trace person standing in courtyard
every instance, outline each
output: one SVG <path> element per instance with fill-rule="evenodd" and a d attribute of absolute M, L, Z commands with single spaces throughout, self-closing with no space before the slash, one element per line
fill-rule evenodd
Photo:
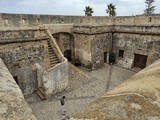
<path fill-rule="evenodd" d="M 61 111 L 62 115 L 65 115 L 65 107 L 64 109 L 65 105 L 66 97 L 64 96 L 60 99 L 61 105 Z"/>

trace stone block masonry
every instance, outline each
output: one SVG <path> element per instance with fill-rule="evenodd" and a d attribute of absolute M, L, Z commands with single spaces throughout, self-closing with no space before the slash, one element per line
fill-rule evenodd
<path fill-rule="evenodd" d="M 7 120 L 5 119 L 14 120 L 23 120 L 25 119 L 36 120 L 35 116 L 33 114 L 31 109 L 25 100 L 22 93 L 12 76 L 7 68 L 1 59 L 0 60 L 0 120 Z"/>
<path fill-rule="evenodd" d="M 34 63 L 38 63 L 43 66 L 44 69 L 48 69 L 50 68 L 49 64 L 48 51 L 48 45 L 47 43 L 48 37 L 45 31 L 45 29 L 35 29 L 25 28 L 27 29 L 10 30 L 0 31 L 0 57 L 4 62 L 11 73 L 16 80 L 17 83 L 23 92 L 25 94 L 29 94 L 36 90 L 37 86 L 36 76 L 36 72 L 33 67 Z"/>

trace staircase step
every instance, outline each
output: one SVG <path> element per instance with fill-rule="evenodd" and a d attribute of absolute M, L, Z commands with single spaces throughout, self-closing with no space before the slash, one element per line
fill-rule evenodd
<path fill-rule="evenodd" d="M 58 63 L 54 64 L 49 65 L 52 67 L 53 67 Z"/>
<path fill-rule="evenodd" d="M 48 51 L 49 54 L 56 54 L 52 51 Z"/>
<path fill-rule="evenodd" d="M 44 90 L 45 91 L 42 87 L 41 88 L 40 86 L 39 90 L 44 96 L 45 94 Z"/>
<path fill-rule="evenodd" d="M 57 56 L 56 55 L 52 53 L 53 54 L 49 54 L 49 57 L 56 57 L 57 59 Z"/>
<path fill-rule="evenodd" d="M 54 57 L 50 56 L 49 55 L 49 60 L 58 60 L 59 62 L 59 59 L 57 57 L 53 56 Z"/>
<path fill-rule="evenodd" d="M 52 50 L 48 50 L 48 52 L 50 52 L 54 53 L 54 51 Z"/>
<path fill-rule="evenodd" d="M 52 50 L 53 51 L 48 51 L 49 53 L 54 54 L 56 53 Z"/>
<path fill-rule="evenodd" d="M 48 47 L 48 50 L 53 50 L 52 47 Z"/>
<path fill-rule="evenodd" d="M 40 90 L 37 90 L 37 93 L 42 100 L 46 99 L 45 98 L 45 97 Z"/>
<path fill-rule="evenodd" d="M 50 62 L 59 61 L 58 58 L 53 59 L 55 58 L 49 58 Z"/>
<path fill-rule="evenodd" d="M 52 47 L 49 41 L 48 42 L 48 51 L 50 63 L 50 67 L 52 67 L 59 63 L 59 60 L 57 56 L 52 48 Z"/>
<path fill-rule="evenodd" d="M 50 62 L 50 65 L 60 63 L 58 61 L 56 62 Z"/>
<path fill-rule="evenodd" d="M 50 65 L 57 64 L 60 62 L 50 62 Z"/>
<path fill-rule="evenodd" d="M 49 57 L 50 61 L 57 61 L 60 60 L 56 57 Z"/>

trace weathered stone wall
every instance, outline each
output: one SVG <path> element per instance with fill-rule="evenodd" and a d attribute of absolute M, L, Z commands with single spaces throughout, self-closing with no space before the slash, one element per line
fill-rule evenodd
<path fill-rule="evenodd" d="M 113 37 L 114 45 L 113 43 L 114 49 L 115 54 L 116 52 L 117 57 L 116 61 L 119 65 L 127 68 L 131 68 L 133 67 L 134 59 L 134 54 L 139 54 L 148 56 L 147 61 L 147 66 L 155 61 L 160 58 L 160 53 L 159 55 L 160 47 L 159 30 L 160 28 L 157 26 L 120 26 L 116 26 L 115 29 L 115 33 L 113 34 L 114 38 Z M 124 50 L 124 56 L 122 57 L 118 57 L 119 51 L 120 50 Z"/>
<path fill-rule="evenodd" d="M 37 90 L 37 83 L 36 72 L 33 67 L 34 63 L 38 63 L 44 67 L 42 68 L 49 69 L 50 65 L 49 67 L 48 48 L 48 46 L 47 41 L 48 37 L 45 31 L 46 30 L 30 29 L 26 30 L 20 29 L 18 30 L 14 30 L 0 31 L 0 36 L 1 34 L 0 41 L 0 56 L 13 76 L 17 79 L 17 82 L 19 85 L 24 94 L 28 94 L 32 93 L 36 88 Z"/>
<path fill-rule="evenodd" d="M 96 68 L 98 68 L 104 64 L 104 52 L 108 52 L 109 53 L 110 48 L 111 44 L 112 34 L 111 35 L 112 26 L 74 26 L 73 30 L 74 34 L 75 52 L 75 58 L 79 58 L 82 64 L 86 65 L 90 64 L 90 61 L 93 65 L 93 69 Z"/>
<path fill-rule="evenodd" d="M 75 59 L 81 60 L 80 61 L 83 65 L 87 65 L 90 60 L 90 62 L 92 61 L 91 46 L 92 37 L 91 35 L 81 34 L 76 34 L 75 32 L 74 37 L 74 43 L 75 49 L 74 47 L 75 53 Z"/>
<path fill-rule="evenodd" d="M 111 33 L 103 33 L 105 34 L 101 34 L 93 35 L 92 46 L 92 58 L 93 66 L 94 68 L 98 68 L 104 64 L 104 62 L 107 62 L 109 57 L 109 53 L 112 45 L 111 43 L 112 35 Z M 105 51 L 107 54 L 107 56 L 104 55 Z M 106 59 L 106 61 L 103 60 Z M 107 58 L 104 58 L 105 57 Z"/>
<path fill-rule="evenodd" d="M 153 15 L 148 15 L 144 16 L 144 15 L 116 17 L 98 17 L 94 16 L 90 17 L 80 16 L 70 16 L 44 15 L 10 14 L 0 14 L 0 26 L 2 29 L 6 29 L 9 27 L 30 26 L 37 25 L 46 24 L 47 28 L 50 30 L 51 34 L 62 33 L 68 33 L 73 35 L 73 45 L 70 46 L 71 48 L 72 59 L 77 57 L 83 64 L 87 64 L 91 61 L 96 65 L 93 67 L 97 68 L 102 65 L 104 61 L 104 57 L 103 53 L 106 52 L 108 53 L 109 50 L 112 46 L 112 42 L 116 44 L 113 44 L 116 54 L 119 49 L 126 49 L 124 58 L 117 58 L 117 63 L 124 67 L 131 68 L 133 63 L 133 53 L 135 52 L 141 54 L 143 51 L 143 54 L 148 56 L 147 66 L 155 60 L 159 58 L 157 51 L 159 50 L 159 46 L 158 37 L 160 33 L 159 30 L 159 22 L 160 16 L 159 14 Z M 62 41 L 66 41 L 63 39 L 71 39 L 66 36 L 61 34 L 57 42 L 60 46 L 62 52 L 69 49 L 69 47 L 66 43 L 65 46 Z M 105 39 L 109 41 L 109 46 L 102 47 L 99 49 L 96 44 L 104 43 Z M 151 39 L 154 41 L 151 49 L 147 48 L 150 43 L 147 42 L 147 47 L 144 43 L 146 39 L 150 40 Z M 123 40 L 127 41 L 123 47 L 118 45 L 118 41 L 123 41 Z M 137 47 L 129 48 L 134 46 L 128 45 L 133 42 L 135 44 L 140 44 L 139 46 L 133 45 Z M 139 50 L 140 47 L 144 49 L 143 50 Z M 95 36 L 98 36 L 96 41 Z M 27 37 L 24 34 L 23 37 Z M 151 38 L 147 38 L 149 35 Z M 137 39 L 137 42 L 134 40 Z M 97 57 L 101 55 L 101 57 Z"/>
<path fill-rule="evenodd" d="M 88 120 L 131 120 L 129 119 L 135 120 L 139 120 L 137 119 L 144 120 L 159 120 L 160 118 L 160 96 L 159 92 L 160 86 L 159 87 L 160 81 L 160 60 L 156 61 L 156 62 L 142 70 L 121 84 L 108 92 L 101 97 L 96 100 L 88 105 L 84 110 L 80 111 L 76 114 L 73 117 L 77 119 L 69 119 L 72 120 L 81 120 L 79 119 Z"/>
<path fill-rule="evenodd" d="M 35 116 L 33 115 L 32 111 L 29 107 L 29 106 L 25 100 L 22 93 L 12 76 L 7 68 L 1 59 L 0 60 L 0 120 L 26 120 L 24 119 L 36 120 Z"/>
<path fill-rule="evenodd" d="M 48 15 L 28 14 L 9 14 L 1 13 L 0 16 L 0 27 L 11 27 L 28 26 L 38 25 L 47 24 L 62 24 L 67 23 L 84 24 L 88 23 L 99 24 L 112 24 L 112 18 L 106 17 L 98 17 L 94 16 L 90 17 L 82 16 L 68 16 L 52 15 Z M 109 19 L 106 19 L 107 18 Z"/>
<path fill-rule="evenodd" d="M 58 33 L 63 33 L 61 32 L 65 33 L 68 33 L 72 34 L 73 30 L 73 28 L 74 24 L 70 24 L 69 23 L 65 24 L 45 24 L 45 27 L 46 25 L 52 35 Z"/>
<path fill-rule="evenodd" d="M 43 78 L 43 87 L 44 87 L 46 91 L 45 91 L 47 95 L 52 95 L 56 93 L 65 90 L 68 85 L 68 61 L 66 60 L 60 64 L 58 64 L 52 68 L 45 72 L 44 71 Z"/>
<path fill-rule="evenodd" d="M 95 16 L 88 17 L 84 16 L 71 16 L 53 15 L 49 15 L 31 14 L 13 14 L 1 13 L 0 16 L 0 27 L 10 27 L 29 26 L 46 24 L 62 24 L 66 23 L 83 24 L 87 24 L 94 25 L 92 24 L 113 25 L 159 25 L 160 16 L 159 14 L 151 15 L 145 15 L 147 16 L 142 15 L 132 16 L 111 17 L 103 16 L 105 17 Z"/>
<path fill-rule="evenodd" d="M 74 38 L 72 34 L 68 33 L 65 33 L 61 32 L 59 33 L 53 34 L 53 36 L 56 40 L 56 44 L 57 43 L 61 51 L 65 57 L 69 60 L 73 60 L 74 58 Z M 70 52 L 67 52 L 68 51 Z"/>

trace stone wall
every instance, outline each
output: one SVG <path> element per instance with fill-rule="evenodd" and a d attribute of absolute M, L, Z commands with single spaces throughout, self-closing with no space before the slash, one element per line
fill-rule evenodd
<path fill-rule="evenodd" d="M 69 119 L 72 120 L 82 120 L 80 119 L 87 120 L 131 120 L 129 119 L 135 120 L 139 120 L 137 119 L 144 120 L 159 120 L 160 118 L 160 96 L 159 92 L 160 86 L 159 87 L 160 81 L 160 59 L 149 66 L 139 72 L 118 86 L 108 92 L 101 97 L 96 100 L 88 105 L 86 108 L 80 111 L 76 114 L 74 116 L 75 119 Z"/>
<path fill-rule="evenodd" d="M 59 33 L 53 34 L 54 39 L 55 37 L 56 42 L 58 45 L 60 49 L 63 54 L 69 61 L 74 60 L 74 38 L 72 34 L 63 32 L 61 32 Z"/>
<path fill-rule="evenodd" d="M 58 43 L 63 53 L 67 50 L 71 49 L 71 54 L 72 61 L 75 57 L 75 59 L 79 59 L 82 64 L 86 65 L 90 62 L 92 62 L 95 68 L 100 67 L 104 62 L 104 53 L 108 55 L 108 51 L 112 49 L 112 45 L 114 48 L 114 52 L 118 54 L 119 49 L 125 50 L 124 58 L 117 57 L 116 62 L 120 65 L 124 67 L 129 68 L 133 67 L 134 53 L 148 55 L 147 65 L 151 64 L 151 63 L 159 58 L 158 49 L 159 51 L 159 43 L 158 37 L 160 33 L 160 29 L 159 24 L 160 14 L 150 15 L 125 16 L 117 17 L 98 17 L 94 16 L 90 17 L 80 16 L 67 16 L 47 15 L 13 14 L 0 14 L 0 28 L 3 29 L 22 26 L 33 26 L 45 24 L 49 30 L 52 35 L 61 33 L 57 40 L 57 44 Z M 71 46 L 67 46 L 70 44 L 64 44 L 65 39 L 70 39 L 65 34 L 69 34 L 73 36 L 73 41 Z M 122 41 L 125 45 L 120 45 Z M 29 36 L 28 37 L 32 36 L 30 31 Z M 22 37 L 27 37 L 23 34 L 22 34 Z M 101 44 L 101 48 L 97 47 Z M 6 34 L 10 35 L 6 31 Z M 135 45 L 129 45 L 133 43 Z M 103 46 L 102 44 L 108 44 Z M 136 44 L 140 44 L 137 47 Z M 107 60 L 108 62 L 108 56 Z"/>
<path fill-rule="evenodd" d="M 112 18 L 106 17 L 94 17 L 76 16 L 71 16 L 49 15 L 27 14 L 13 14 L 1 13 L 0 16 L 0 27 L 11 27 L 28 26 L 38 25 L 47 24 L 62 24 L 67 23 L 84 24 L 88 23 L 99 24 L 112 24 Z M 109 19 L 106 19 L 107 18 Z"/>
<path fill-rule="evenodd" d="M 93 39 L 92 40 L 92 58 L 93 68 L 98 68 L 102 66 L 105 62 L 108 62 L 109 57 L 109 53 L 111 49 L 112 45 L 112 33 L 106 33 L 102 34 L 92 35 Z"/>
<path fill-rule="evenodd" d="M 75 59 L 80 61 L 80 64 L 81 62 L 84 66 L 85 65 L 90 61 L 91 63 L 92 59 L 91 48 L 91 43 L 92 37 L 91 35 L 79 34 L 74 34 L 74 43 L 75 49 L 74 47 L 75 53 Z"/>
<path fill-rule="evenodd" d="M 36 120 L 35 116 L 33 114 L 31 109 L 25 100 L 22 93 L 12 76 L 7 68 L 1 59 L 0 60 L 0 119 L 3 120 L 7 120 L 5 119 L 12 120 L 20 120 L 29 119 Z"/>
<path fill-rule="evenodd" d="M 78 26 L 78 25 L 73 27 L 74 36 L 75 52 L 75 58 L 80 60 L 82 64 L 87 65 L 91 62 L 93 66 L 92 65 L 93 70 L 94 68 L 98 68 L 104 64 L 104 52 L 109 53 L 111 44 L 112 34 L 111 36 L 111 31 L 113 27 L 111 26 Z"/>
<path fill-rule="evenodd" d="M 68 61 L 66 60 L 60 64 L 58 64 L 52 68 L 46 71 L 42 74 L 43 82 L 43 86 L 45 90 L 45 92 L 50 98 L 50 96 L 55 94 L 56 93 L 65 90 L 68 85 Z"/>
<path fill-rule="evenodd" d="M 115 33 L 113 34 L 114 38 L 113 37 L 114 42 L 113 47 L 114 45 L 114 51 L 116 54 L 117 59 L 116 61 L 119 65 L 127 68 L 131 68 L 134 67 L 134 55 L 137 54 L 144 55 L 148 57 L 147 60 L 146 66 L 147 64 L 147 66 L 155 61 L 160 58 L 160 54 L 159 53 L 160 49 L 160 45 L 159 32 L 160 31 L 158 26 L 116 26 L 115 29 Z M 118 57 L 119 51 L 119 50 L 123 50 L 124 52 L 124 56 L 122 57 Z"/>
<path fill-rule="evenodd" d="M 22 30 L 24 29 L 20 29 L 18 30 L 10 30 L 2 31 L 1 29 L 0 33 L 1 37 L 0 38 L 0 57 L 4 62 L 11 73 L 17 81 L 17 83 L 20 87 L 24 94 L 29 94 L 33 92 L 33 91 L 37 89 L 37 83 L 36 72 L 33 67 L 34 63 L 38 63 L 44 67 L 42 68 L 48 69 L 50 68 L 49 64 L 48 51 L 48 46 L 47 41 L 49 37 L 47 35 L 44 28 L 40 30 L 38 29 L 28 29 Z"/>
<path fill-rule="evenodd" d="M 129 16 L 114 17 L 110 17 L 104 16 L 105 17 L 99 16 L 92 16 L 88 17 L 84 16 L 71 16 L 53 15 L 49 15 L 31 14 L 13 14 L 1 13 L 0 16 L 0 27 L 12 27 L 29 26 L 47 24 L 62 24 L 67 23 L 67 24 L 71 23 L 78 24 L 88 24 L 92 25 L 95 24 L 100 25 L 98 24 L 107 25 L 159 25 L 160 15 L 158 14 L 153 15 L 149 15 L 143 16 L 145 15 Z"/>

